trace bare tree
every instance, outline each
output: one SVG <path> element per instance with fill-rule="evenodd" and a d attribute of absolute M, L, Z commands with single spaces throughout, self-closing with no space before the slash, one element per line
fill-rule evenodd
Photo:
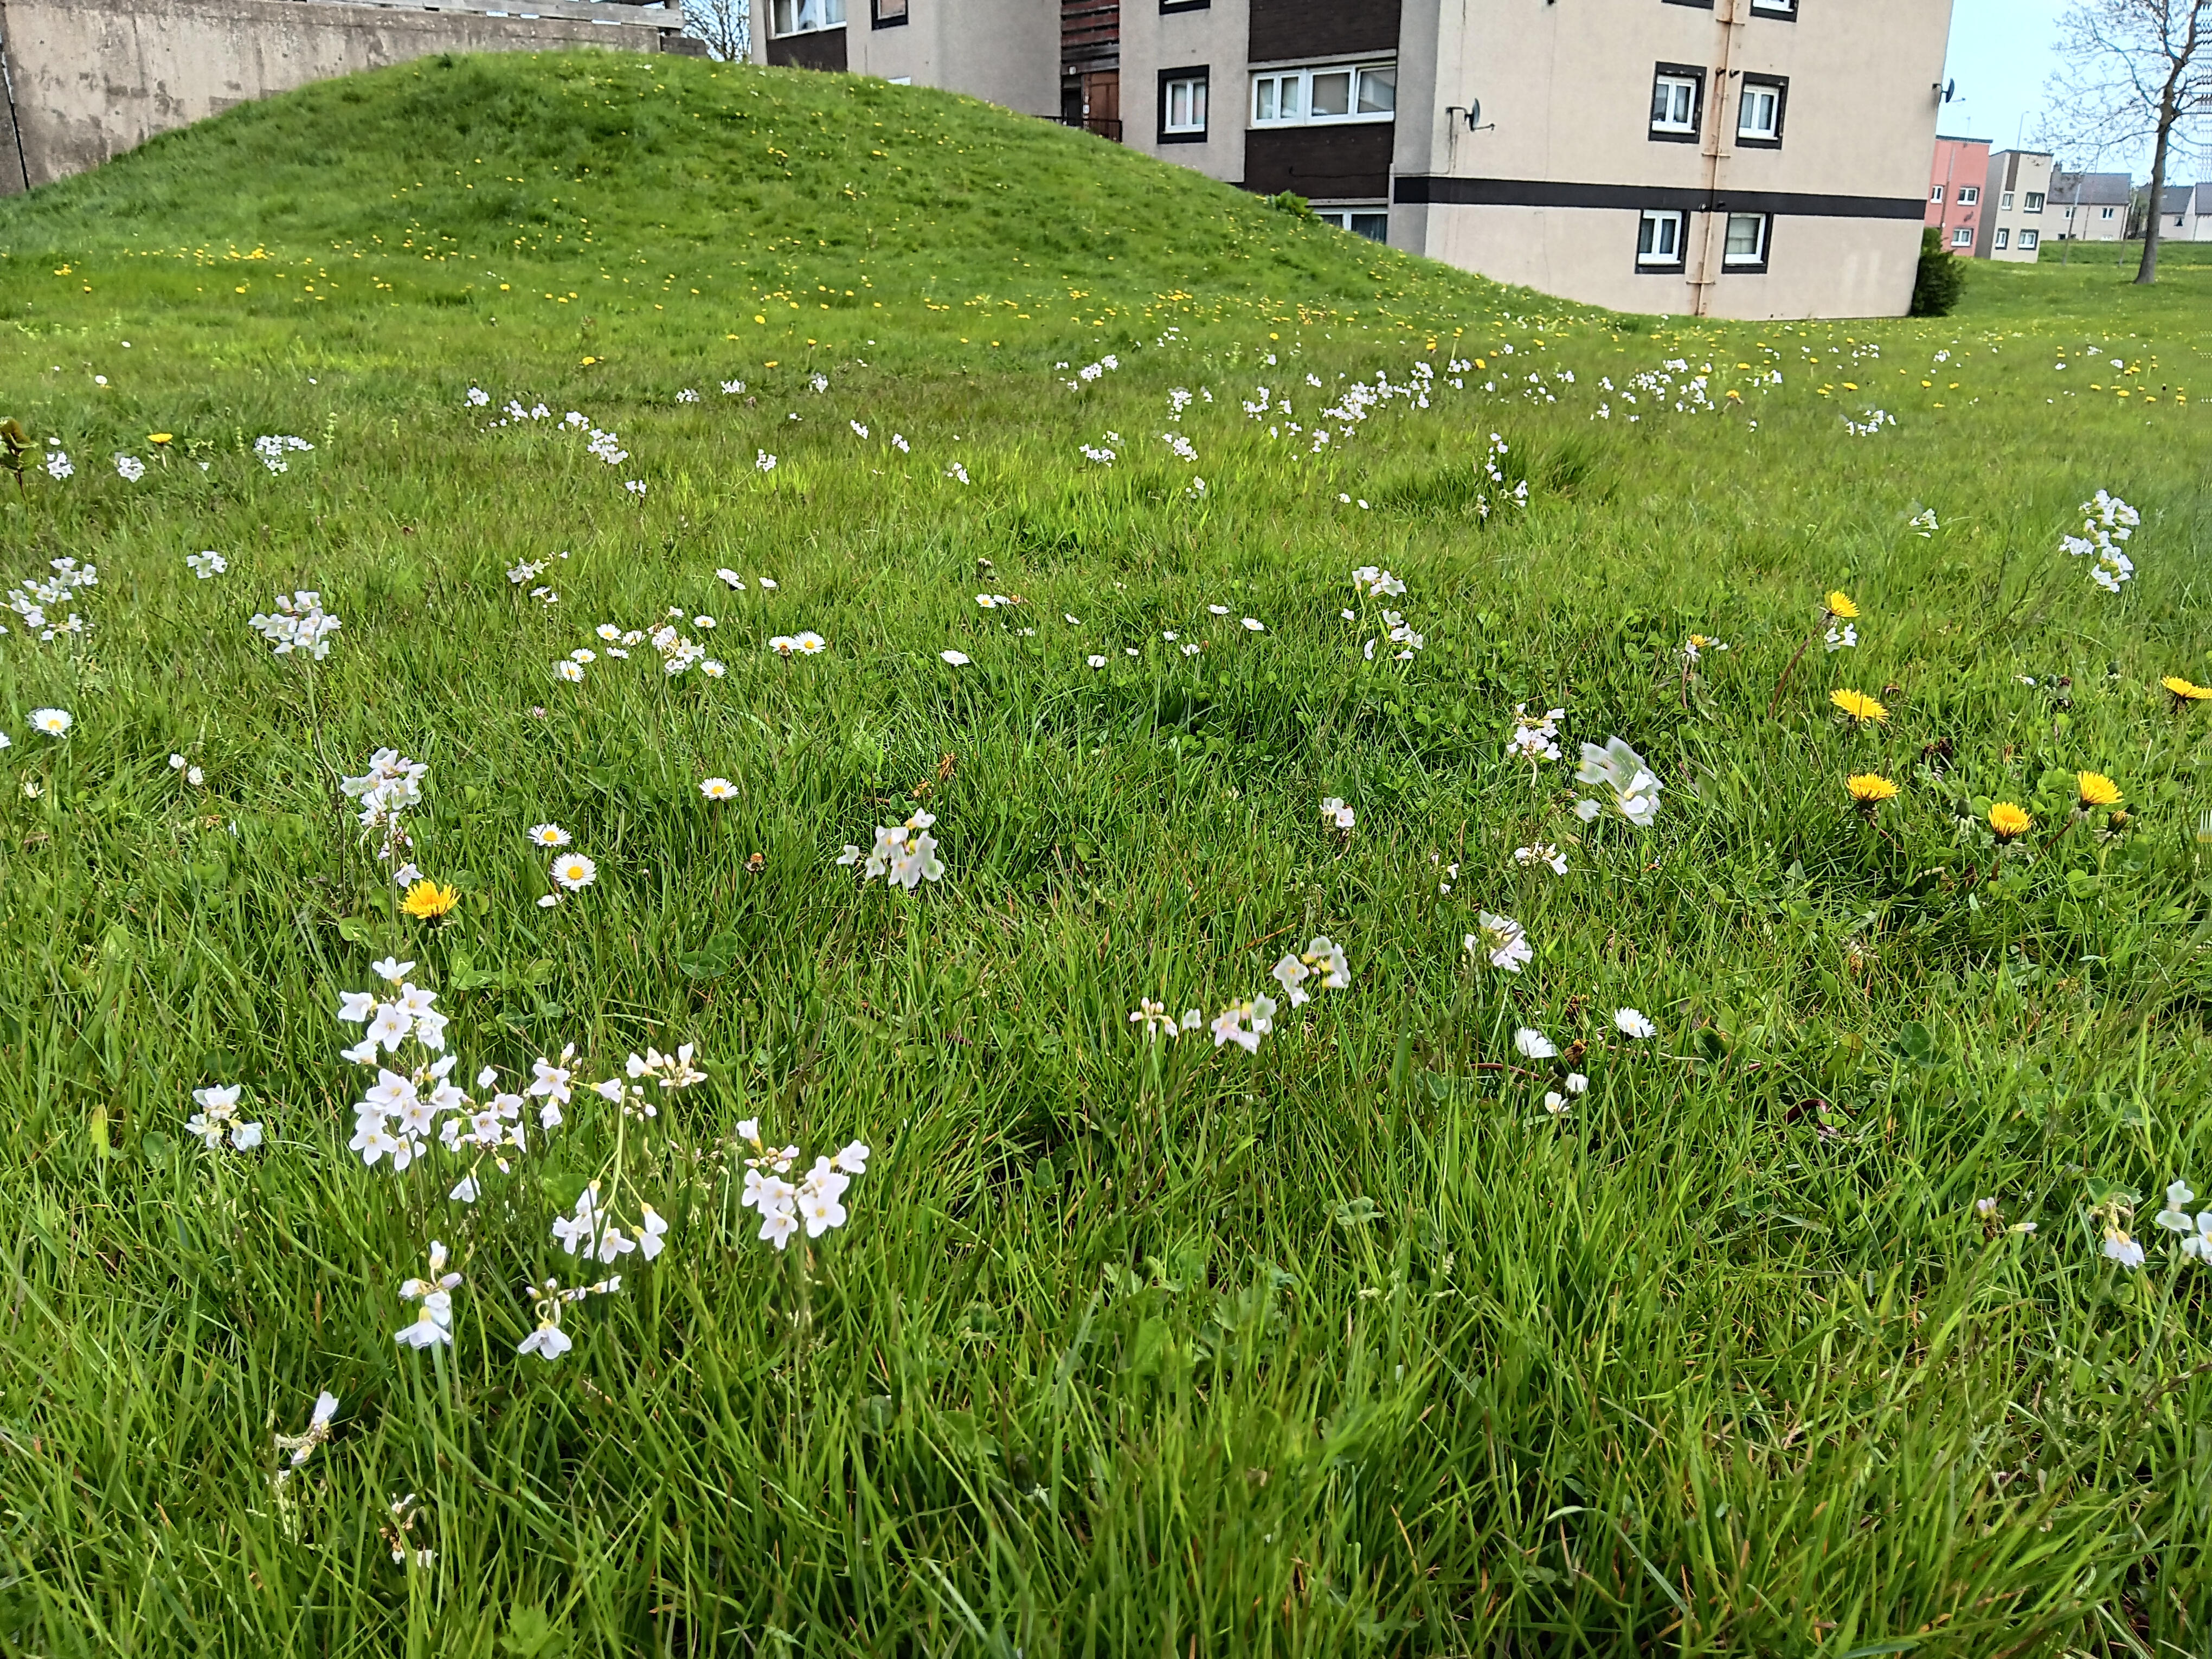
<path fill-rule="evenodd" d="M 705 43 L 712 58 L 722 61 L 744 61 L 750 57 L 751 30 L 750 0 L 682 0 L 688 33 Z"/>
<path fill-rule="evenodd" d="M 2149 219 L 2136 283 L 2148 285 L 2155 280 L 2162 201 L 2172 139 L 2177 123 L 2212 91 L 2212 0 L 2078 0 L 2060 18 L 2057 49 L 2063 64 L 2048 84 L 2049 107 L 2038 125 L 2042 142 L 2052 149 L 2097 153 L 2114 146 L 2154 140 Z"/>

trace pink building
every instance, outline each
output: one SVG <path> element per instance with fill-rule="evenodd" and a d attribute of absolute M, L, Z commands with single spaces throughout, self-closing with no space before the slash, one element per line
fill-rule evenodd
<path fill-rule="evenodd" d="M 1983 211 L 1982 198 L 1990 171 L 1991 146 L 1989 141 L 1938 135 L 1936 141 L 1924 224 L 1942 229 L 1944 244 L 1962 256 L 1972 256 L 1978 241 Z"/>

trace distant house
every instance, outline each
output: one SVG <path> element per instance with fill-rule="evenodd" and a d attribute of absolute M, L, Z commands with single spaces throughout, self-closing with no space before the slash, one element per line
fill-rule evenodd
<path fill-rule="evenodd" d="M 2051 216 L 2047 208 L 2052 169 L 2052 156 L 2041 152 L 2003 151 L 1991 155 L 1984 195 L 1984 217 L 1974 250 L 1975 256 L 2003 261 L 2034 263 L 2038 258 L 2041 242 Z"/>
<path fill-rule="evenodd" d="M 1990 141 L 1937 134 L 1935 143 L 1924 225 L 1939 228 L 1945 246 L 1963 257 L 1976 254 L 1984 218 L 1983 192 L 1986 187 L 1991 156 Z"/>
<path fill-rule="evenodd" d="M 2079 173 L 2059 171 L 2052 173 L 2049 194 L 2050 211 L 2054 214 L 2058 239 L 2092 241 L 2118 241 L 2126 239 L 2133 197 L 2132 178 L 2126 173 Z"/>
<path fill-rule="evenodd" d="M 2199 241 L 2212 241 L 2212 181 L 2203 181 L 2193 185 L 2190 222 L 2189 240 Z"/>
<path fill-rule="evenodd" d="M 2158 211 L 2160 240 L 2212 240 L 2201 230 L 2198 197 L 2202 194 L 2212 201 L 2212 187 L 2200 185 L 2169 186 L 2164 191 Z"/>

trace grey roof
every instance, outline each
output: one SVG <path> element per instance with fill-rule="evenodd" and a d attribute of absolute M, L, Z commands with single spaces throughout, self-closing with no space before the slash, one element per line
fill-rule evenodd
<path fill-rule="evenodd" d="M 2063 206 L 2076 202 L 2076 184 L 2080 188 L 2078 201 L 2083 204 L 2126 205 L 2132 198 L 2132 177 L 2127 173 L 2078 173 L 2061 171 L 2053 173 L 2049 191 L 2050 200 Z"/>
<path fill-rule="evenodd" d="M 2195 199 L 2195 212 L 2201 217 L 2212 217 L 2212 181 L 2198 182 L 2194 187 Z"/>
<path fill-rule="evenodd" d="M 2193 189 L 2189 185 L 2167 186 L 2161 194 L 2160 215 L 2181 215 L 2189 212 Z"/>

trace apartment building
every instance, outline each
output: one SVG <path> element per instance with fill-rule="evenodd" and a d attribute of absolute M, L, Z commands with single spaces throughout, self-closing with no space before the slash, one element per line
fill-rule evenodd
<path fill-rule="evenodd" d="M 1982 193 L 1986 185 L 1991 148 L 1989 141 L 1936 134 L 1935 140 L 1923 225 L 1939 229 L 1944 245 L 1962 256 L 1972 255 L 1984 219 Z"/>
<path fill-rule="evenodd" d="M 1048 0 L 763 0 L 766 27 L 753 29 L 752 59 L 769 64 L 868 75 L 898 83 L 927 85 L 971 94 L 1018 112 L 1052 118 L 1060 110 L 1059 53 L 1062 26 L 1058 6 Z"/>
<path fill-rule="evenodd" d="M 1972 251 L 1975 256 L 2003 261 L 2033 263 L 2039 258 L 2040 244 L 2050 216 L 2047 208 L 2052 167 L 2052 156 L 2041 152 L 2000 151 L 1990 155 L 1983 195 L 1982 228 Z"/>
<path fill-rule="evenodd" d="M 1006 21 L 1024 6 L 1058 5 L 1054 90 L 1044 110 L 1137 148 L 1259 193 L 1296 192 L 1340 228 L 1499 279 L 1626 311 L 1750 318 L 1902 314 L 1914 283 L 1950 0 L 771 0 L 762 60 L 902 75 L 1035 110 L 1030 74 L 1013 62 L 1030 38 Z M 880 21 L 843 18 L 843 5 L 898 6 L 907 28 L 975 46 L 996 68 L 948 79 L 942 52 L 925 70 L 884 49 Z M 835 31 L 854 38 L 832 47 L 798 38 Z"/>
<path fill-rule="evenodd" d="M 2052 175 L 2050 194 L 2051 210 L 2057 214 L 2056 228 L 2061 240 L 2118 241 L 2127 237 L 2134 191 L 2130 175 L 2125 173 L 2079 173 L 2056 171 Z"/>

